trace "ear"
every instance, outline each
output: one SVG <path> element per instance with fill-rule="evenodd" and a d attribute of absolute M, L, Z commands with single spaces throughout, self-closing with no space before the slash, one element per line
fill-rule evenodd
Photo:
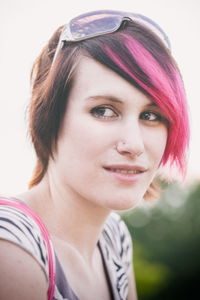
<path fill-rule="evenodd" d="M 162 191 L 160 186 L 157 180 L 155 179 L 154 179 L 149 186 L 143 198 L 144 198 L 145 201 L 152 201 L 150 202 L 157 200 L 160 196 Z"/>

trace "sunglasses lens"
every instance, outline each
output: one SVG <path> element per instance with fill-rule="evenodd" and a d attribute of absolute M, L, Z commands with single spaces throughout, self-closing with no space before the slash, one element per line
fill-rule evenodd
<path fill-rule="evenodd" d="M 118 15 L 110 14 L 106 13 L 108 14 L 101 14 L 87 15 L 83 18 L 84 17 L 74 19 L 69 23 L 71 34 L 74 40 L 79 40 L 104 34 L 116 31 L 120 26 L 122 21 L 122 16 Z"/>
<path fill-rule="evenodd" d="M 133 20 L 146 26 L 150 29 L 165 42 L 166 46 L 171 50 L 170 42 L 167 36 L 164 32 L 160 27 L 160 26 L 150 19 L 140 14 L 128 13 L 118 11 L 106 10 L 100 11 L 92 12 L 81 15 L 71 20 L 70 23 L 65 26 L 61 34 L 58 46 L 56 50 L 52 64 L 53 65 L 56 58 L 60 50 L 63 46 L 65 42 L 70 42 L 79 41 L 94 37 L 103 35 L 107 33 L 111 33 L 117 31 L 120 27 L 123 20 Z"/>
<path fill-rule="evenodd" d="M 119 28 L 123 20 L 128 18 L 140 23 L 146 26 L 157 34 L 166 43 L 168 48 L 171 49 L 170 43 L 168 38 L 165 33 L 160 27 L 160 26 L 150 19 L 140 14 L 128 13 L 117 11 L 110 11 L 99 11 L 87 13 L 77 17 L 77 18 L 72 19 L 68 26 L 68 29 L 70 33 L 70 38 L 66 38 L 66 40 L 77 41 L 83 40 L 89 38 L 117 31 Z"/>

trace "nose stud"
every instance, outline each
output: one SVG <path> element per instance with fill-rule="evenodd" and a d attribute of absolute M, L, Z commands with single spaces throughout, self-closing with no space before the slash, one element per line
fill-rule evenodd
<path fill-rule="evenodd" d="M 126 154 L 132 156 L 139 156 L 144 152 L 136 146 L 131 146 L 127 143 L 124 141 L 123 140 L 119 141 L 116 145 L 116 147 L 115 147 L 117 151 L 121 154 Z"/>

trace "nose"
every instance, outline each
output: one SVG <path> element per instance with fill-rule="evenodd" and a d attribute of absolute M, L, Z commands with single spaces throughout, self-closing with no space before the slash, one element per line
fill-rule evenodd
<path fill-rule="evenodd" d="M 117 143 L 116 144 L 116 148 L 118 152 L 122 155 L 124 155 L 132 157 L 136 157 L 141 155 L 144 151 L 144 139 L 142 129 L 140 125 L 138 120 L 132 120 L 126 124 L 121 129 L 121 133 L 118 137 Z"/>

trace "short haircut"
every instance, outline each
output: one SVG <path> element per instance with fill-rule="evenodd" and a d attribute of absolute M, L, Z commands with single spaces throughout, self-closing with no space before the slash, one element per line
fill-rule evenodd
<path fill-rule="evenodd" d="M 115 72 L 151 98 L 159 107 L 168 121 L 168 136 L 167 143 L 162 160 L 161 165 L 168 163 L 172 165 L 176 165 L 183 175 L 185 173 L 186 161 L 186 151 L 188 147 L 189 139 L 189 130 L 188 111 L 183 82 L 177 65 L 170 52 L 159 38 L 155 34 L 145 27 L 132 21 L 126 21 L 120 29 L 116 32 L 96 37 L 79 42 L 66 42 L 66 45 L 60 51 L 53 66 L 52 65 L 53 56 L 55 52 L 61 29 L 58 29 L 40 55 L 33 67 L 32 76 L 33 83 L 32 96 L 30 107 L 30 132 L 37 156 L 37 163 L 30 186 L 31 187 L 39 183 L 46 172 L 49 159 L 55 149 L 60 127 L 65 113 L 68 98 L 78 67 L 79 58 L 83 56 L 89 56 Z"/>

